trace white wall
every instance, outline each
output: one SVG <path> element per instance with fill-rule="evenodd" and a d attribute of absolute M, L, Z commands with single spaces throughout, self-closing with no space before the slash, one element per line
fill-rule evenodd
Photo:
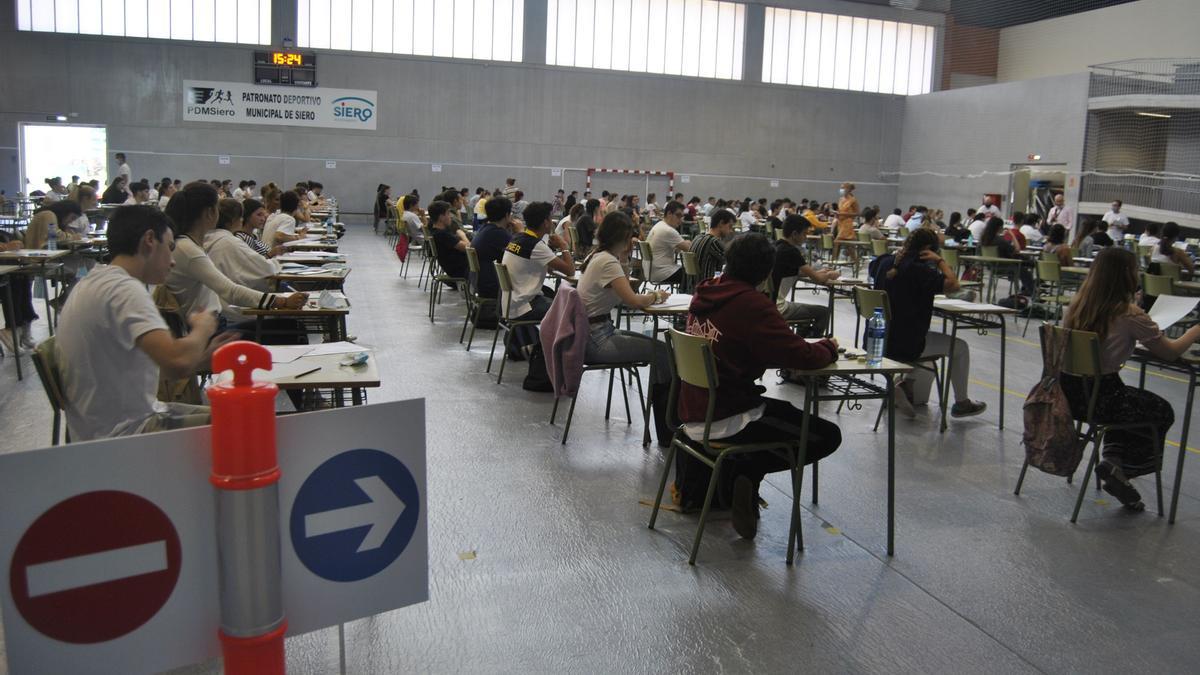
<path fill-rule="evenodd" d="M 1200 0 L 1139 0 L 1120 5 L 1003 29 L 1000 34 L 998 73 L 997 80 L 1001 82 L 1022 80 L 1085 71 L 1091 65 L 1137 58 L 1200 58 Z"/>
<path fill-rule="evenodd" d="M 1085 73 L 931 93 L 906 99 L 903 127 L 898 200 L 900 205 L 921 204 L 951 212 L 978 206 L 984 193 L 1009 194 L 1008 175 L 977 176 L 985 172 L 1008 172 L 1013 164 L 1027 164 L 1029 154 L 1041 154 L 1040 163 L 1065 163 L 1068 173 L 1076 172 L 1075 184 L 1067 189 L 1068 202 L 1075 203 L 1078 191 L 1077 171 L 1081 170 L 1087 117 L 1087 91 L 1089 79 Z M 1044 101 L 1056 101 L 1054 106 L 1038 104 Z M 923 173 L 944 175 L 903 175 Z"/>

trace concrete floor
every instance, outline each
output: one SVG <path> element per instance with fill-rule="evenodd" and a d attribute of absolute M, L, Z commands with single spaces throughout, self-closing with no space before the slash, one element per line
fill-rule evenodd
<path fill-rule="evenodd" d="M 696 517 L 664 512 L 655 532 L 645 528 L 664 455 L 641 446 L 642 423 L 602 419 L 605 377 L 587 376 L 568 446 L 558 444 L 562 425 L 548 426 L 551 396 L 522 391 L 523 364 L 517 364 L 500 387 L 485 372 L 490 331 L 470 354 L 457 342 L 463 308 L 450 298 L 431 326 L 414 274 L 402 281 L 394 254 L 365 227 L 353 227 L 341 244 L 354 269 L 345 289 L 354 302 L 349 331 L 376 350 L 385 385 L 369 394 L 372 402 L 418 397 L 428 399 L 431 602 L 346 625 L 348 673 L 461 672 L 783 672 L 1190 672 L 1200 658 L 1200 470 L 1193 456 L 1175 526 L 1153 513 L 1127 514 L 1106 494 L 1090 492 L 1077 525 L 1067 523 L 1075 492 L 1063 479 L 1032 472 L 1019 499 L 1011 494 L 1022 459 L 1020 403 L 1041 370 L 1037 345 L 1018 336 L 1008 339 L 1007 429 L 997 430 L 999 337 L 972 334 L 972 396 L 989 402 L 989 411 L 938 434 L 932 408 L 914 421 L 898 419 L 896 556 L 885 557 L 885 435 L 871 432 L 877 404 L 836 416 L 846 438 L 843 447 L 821 466 L 821 506 L 802 502 L 806 548 L 792 568 L 784 565 L 790 488 L 778 475 L 762 493 L 769 502 L 755 542 L 740 540 L 721 513 L 707 531 L 696 568 L 685 563 Z M 4 452 L 43 446 L 49 440 L 49 410 L 36 375 L 17 383 L 10 356 L 0 361 L 0 426 L 6 433 Z M 333 628 L 288 640 L 289 670 L 294 673 L 333 673 L 339 670 L 337 632 Z M 1147 386 L 1174 402 L 1181 418 L 1184 387 L 1175 377 L 1151 373 Z M 838 304 L 837 334 L 851 339 L 853 327 L 849 304 Z M 799 389 L 767 379 L 772 394 L 798 401 Z M 1177 447 L 1170 446 L 1164 484 L 1171 485 Z M 214 661 L 178 672 L 219 672 Z M 1136 481 L 1152 505 L 1153 480 Z"/>

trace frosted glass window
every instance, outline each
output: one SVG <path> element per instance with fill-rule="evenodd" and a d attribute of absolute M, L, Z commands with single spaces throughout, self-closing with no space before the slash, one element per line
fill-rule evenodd
<path fill-rule="evenodd" d="M 741 79 L 745 8 L 742 4 L 720 0 L 547 0 L 546 62 L 551 65 L 724 79 Z"/>
<path fill-rule="evenodd" d="M 248 44 L 269 44 L 270 0 L 16 0 L 18 30 L 47 32 Z"/>
<path fill-rule="evenodd" d="M 367 52 L 519 62 L 523 52 L 524 0 L 298 0 L 296 34 L 297 46 L 303 48 L 326 48 Z M 555 1 L 550 0 L 548 11 L 556 12 Z"/>
<path fill-rule="evenodd" d="M 879 93 L 909 95 L 926 93 L 931 90 L 937 31 L 934 27 L 921 24 L 902 23 L 815 12 L 767 7 L 765 11 L 762 78 L 764 82 Z"/>

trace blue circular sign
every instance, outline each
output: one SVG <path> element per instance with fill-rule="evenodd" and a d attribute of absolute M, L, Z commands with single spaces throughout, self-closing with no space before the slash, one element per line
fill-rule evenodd
<path fill-rule="evenodd" d="M 339 454 L 322 463 L 303 483 L 293 503 L 289 526 L 293 546 L 302 563 L 315 574 L 330 581 L 353 582 L 371 577 L 388 567 L 401 555 L 415 533 L 420 514 L 420 494 L 414 478 L 406 466 L 393 455 L 374 449 L 354 449 Z"/>

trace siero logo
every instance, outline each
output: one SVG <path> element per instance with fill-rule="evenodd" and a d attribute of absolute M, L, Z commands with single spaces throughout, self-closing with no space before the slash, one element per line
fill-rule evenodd
<path fill-rule="evenodd" d="M 349 122 L 360 122 L 365 123 L 373 119 L 375 103 L 360 97 L 341 97 L 333 101 L 334 108 L 333 113 L 335 120 Z"/>

